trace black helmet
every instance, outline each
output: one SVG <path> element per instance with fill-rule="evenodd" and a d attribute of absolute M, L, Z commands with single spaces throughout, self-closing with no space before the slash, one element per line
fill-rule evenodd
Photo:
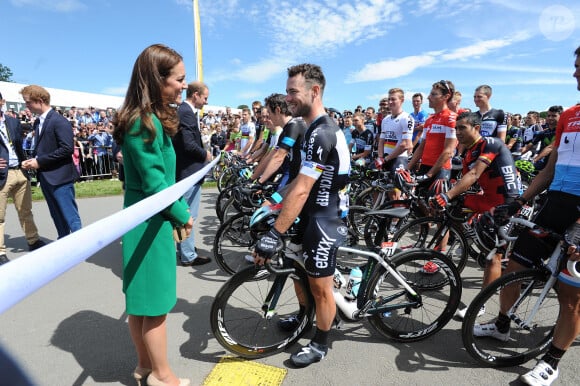
<path fill-rule="evenodd" d="M 497 228 L 494 221 L 493 217 L 488 211 L 480 216 L 478 220 L 474 224 L 475 233 L 477 238 L 478 244 L 483 252 L 488 253 L 494 248 L 496 247 L 497 235 Z"/>

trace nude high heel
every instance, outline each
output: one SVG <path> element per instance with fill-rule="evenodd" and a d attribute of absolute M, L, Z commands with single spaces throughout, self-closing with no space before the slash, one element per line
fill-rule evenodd
<path fill-rule="evenodd" d="M 168 384 L 159 380 L 151 374 L 150 373 L 147 379 L 147 385 L 150 386 L 164 386 L 168 385 Z M 190 380 L 188 379 L 179 378 L 179 386 L 189 386 L 190 384 Z"/>
<path fill-rule="evenodd" d="M 147 368 L 143 368 L 138 366 L 134 369 L 133 376 L 137 382 L 137 386 L 145 386 L 145 383 L 142 383 L 143 379 L 147 377 L 151 372 L 152 370 Z"/>

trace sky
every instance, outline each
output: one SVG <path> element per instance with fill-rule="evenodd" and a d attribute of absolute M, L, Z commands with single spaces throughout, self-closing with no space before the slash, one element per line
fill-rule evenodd
<path fill-rule="evenodd" d="M 377 107 L 380 99 L 394 86 L 406 90 L 405 110 L 412 111 L 411 96 L 418 91 L 427 96 L 433 83 L 443 79 L 450 80 L 463 95 L 462 106 L 476 110 L 472 96 L 477 86 L 488 83 L 492 88 L 491 106 L 524 114 L 530 110 L 544 111 L 551 105 L 572 106 L 580 101 L 573 74 L 574 51 L 580 44 L 580 0 L 351 0 L 336 1 L 328 0 L 199 0 L 201 25 L 202 79 L 210 88 L 209 104 L 234 107 L 260 100 L 273 93 L 285 93 L 287 67 L 306 62 L 321 65 L 327 81 L 324 98 L 324 106 L 352 110 L 358 105 Z M 13 82 L 87 92 L 124 96 L 135 59 L 144 48 L 155 43 L 164 43 L 184 56 L 188 81 L 197 80 L 192 0 L 0 0 L 0 24 L 4 42 L 0 57 L 0 64 L 11 68 Z M 426 98 L 422 109 L 430 111 Z"/>

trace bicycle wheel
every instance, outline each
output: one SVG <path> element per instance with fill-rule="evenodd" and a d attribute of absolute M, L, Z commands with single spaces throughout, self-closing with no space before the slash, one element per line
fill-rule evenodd
<path fill-rule="evenodd" d="M 210 318 L 212 331 L 218 342 L 229 351 L 245 358 L 259 358 L 274 354 L 284 350 L 298 340 L 306 331 L 312 327 L 314 312 L 314 302 L 310 294 L 305 273 L 297 269 L 294 274 L 286 275 L 274 275 L 265 270 L 258 271 L 255 267 L 250 267 L 239 272 L 226 282 L 216 295 L 211 309 Z M 293 315 L 298 315 L 297 327 L 290 331 L 283 331 L 278 326 L 278 320 Z M 296 290 L 306 294 L 302 312 L 296 294 Z M 270 310 L 272 302 L 268 299 L 268 295 L 277 297 L 277 303 L 274 310 Z"/>
<path fill-rule="evenodd" d="M 560 309 L 555 286 L 550 289 L 535 315 L 530 315 L 549 276 L 537 270 L 525 270 L 507 274 L 489 285 L 476 296 L 469 306 L 462 325 L 462 337 L 464 346 L 470 355 L 480 363 L 491 367 L 514 366 L 524 363 L 535 357 L 547 348 L 552 339 L 553 329 L 559 314 Z M 500 311 L 499 296 L 500 291 L 508 286 L 513 286 L 520 289 L 520 297 L 510 312 L 511 321 L 509 339 L 505 342 L 487 337 L 476 337 L 473 333 L 476 322 L 481 323 L 494 322 Z M 485 305 L 485 315 L 477 319 L 477 314 L 483 305 Z M 516 321 L 527 321 L 531 328 L 525 328 Z"/>
<path fill-rule="evenodd" d="M 387 191 L 378 187 L 371 186 L 359 193 L 354 202 L 355 205 L 365 207 L 369 209 L 378 209 L 382 203 L 388 201 Z"/>
<path fill-rule="evenodd" d="M 402 252 L 393 256 L 392 265 L 403 278 L 418 294 L 420 298 L 418 304 L 414 304 L 414 299 L 384 267 L 377 265 L 370 278 L 366 292 L 366 299 L 375 299 L 377 308 L 402 306 L 369 316 L 368 320 L 373 327 L 384 336 L 398 341 L 411 342 L 424 339 L 434 334 L 441 329 L 450 321 L 458 307 L 461 298 L 462 286 L 459 272 L 449 258 L 438 252 L 425 249 L 417 249 Z M 439 268 L 437 272 L 428 274 L 421 271 L 427 261 L 435 262 Z"/>
<path fill-rule="evenodd" d="M 350 228 L 353 233 L 357 238 L 362 239 L 364 234 L 363 232 L 366 222 L 370 218 L 365 214 L 370 210 L 363 206 L 362 206 L 350 205 L 348 211 L 348 224 Z"/>
<path fill-rule="evenodd" d="M 216 200 L 215 208 L 216 214 L 220 222 L 223 223 L 223 208 L 227 203 L 231 196 L 232 197 L 233 188 L 227 188 L 220 191 Z"/>
<path fill-rule="evenodd" d="M 222 210 L 221 215 L 221 219 L 222 223 L 227 221 L 229 219 L 238 214 L 245 212 L 242 207 L 241 203 L 237 201 L 235 194 L 232 194 L 229 198 L 226 203 L 222 205 L 221 210 Z"/>
<path fill-rule="evenodd" d="M 214 239 L 213 248 L 214 259 L 221 269 L 230 275 L 235 273 L 246 267 L 250 264 L 245 258 L 246 255 L 251 255 L 255 241 L 250 230 L 250 216 L 243 213 L 240 213 L 230 218 L 219 227 Z"/>
<path fill-rule="evenodd" d="M 460 273 L 464 270 L 468 257 L 468 244 L 462 230 L 455 224 L 439 218 L 427 217 L 414 220 L 409 222 L 404 225 L 393 235 L 392 240 L 398 242 L 398 247 L 404 250 L 412 248 L 423 248 L 440 250 L 440 244 L 444 240 L 444 236 L 448 233 L 447 243 L 443 253 L 450 258 Z M 442 233 L 441 229 L 444 225 L 448 228 L 448 232 Z"/>
<path fill-rule="evenodd" d="M 376 246 L 380 246 L 381 242 L 389 241 L 390 236 L 400 229 L 401 229 L 403 225 L 409 221 L 409 218 L 414 218 L 414 214 L 411 210 L 405 218 L 399 218 L 388 215 L 377 215 L 371 214 L 366 216 L 364 223 L 363 237 L 367 248 L 372 250 Z M 383 204 L 379 210 L 385 210 L 397 208 L 409 208 L 411 205 L 411 200 L 393 200 Z M 377 240 L 377 236 L 380 232 L 380 236 Z"/>

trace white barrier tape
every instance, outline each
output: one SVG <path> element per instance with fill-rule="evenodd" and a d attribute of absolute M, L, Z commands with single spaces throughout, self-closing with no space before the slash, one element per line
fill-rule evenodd
<path fill-rule="evenodd" d="M 219 160 L 218 158 L 193 175 L 166 189 L 110 216 L 100 220 L 78 231 L 8 263 L 0 266 L 0 314 L 67 271 L 88 258 L 155 214 L 161 211 L 178 199 L 192 186 L 208 173 Z"/>

